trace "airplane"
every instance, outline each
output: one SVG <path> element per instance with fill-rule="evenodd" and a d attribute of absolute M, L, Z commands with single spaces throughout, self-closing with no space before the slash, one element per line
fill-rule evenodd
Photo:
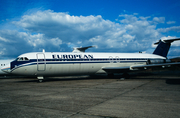
<path fill-rule="evenodd" d="M 9 64 L 11 64 L 9 63 L 15 59 L 8 59 L 6 60 L 0 60 L 0 75 L 8 75 L 10 73 L 7 73 L 1 70 L 3 68 Z"/>
<path fill-rule="evenodd" d="M 3 71 L 9 73 L 26 76 L 36 76 L 40 83 L 43 81 L 44 77 L 49 76 L 61 76 L 80 75 L 103 74 L 111 75 L 115 73 L 124 73 L 134 71 L 151 69 L 156 68 L 167 68 L 176 65 L 180 65 L 180 62 L 173 63 L 171 60 L 167 59 L 167 55 L 172 42 L 179 40 L 180 40 L 180 38 L 175 38 L 177 39 L 160 40 L 156 43 L 154 44 L 158 44 L 158 45 L 154 51 L 153 54 L 141 53 L 94 53 L 76 52 L 78 53 L 70 52 L 36 52 L 26 53 L 19 56 L 13 61 L 8 65 L 1 69 Z"/>
<path fill-rule="evenodd" d="M 1 68 L 2 68 L 7 65 L 12 61 L 14 60 L 12 59 L 9 59 L 5 60 L 0 60 L 0 75 L 5 75 L 9 74 L 1 70 Z M 71 51 L 75 53 L 80 52 L 85 52 L 85 50 L 87 50 L 89 48 L 96 47 L 94 46 L 88 46 L 86 47 L 77 47 L 73 48 L 73 51 Z M 45 52 L 44 48 L 43 51 L 44 52 Z"/>
<path fill-rule="evenodd" d="M 9 64 L 11 64 L 9 63 L 15 59 L 9 59 L 5 60 L 0 60 L 0 76 L 6 75 L 4 76 L 11 74 L 6 72 L 5 72 L 1 70 L 3 67 Z M 87 50 L 89 48 L 96 47 L 94 46 L 88 46 L 86 47 L 79 47 L 73 48 L 73 52 L 72 50 L 73 53 L 81 52 L 85 52 L 85 50 Z M 45 52 L 44 48 L 43 51 L 44 52 Z"/>

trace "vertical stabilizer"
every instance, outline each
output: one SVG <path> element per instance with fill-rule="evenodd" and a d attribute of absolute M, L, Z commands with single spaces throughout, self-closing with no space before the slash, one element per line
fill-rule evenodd
<path fill-rule="evenodd" d="M 160 55 L 160 56 L 167 57 L 168 52 L 172 42 L 178 40 L 180 40 L 180 38 L 176 38 L 178 39 L 174 39 L 162 40 L 158 40 L 160 41 L 154 44 L 158 44 L 158 45 L 154 51 L 153 54 Z"/>

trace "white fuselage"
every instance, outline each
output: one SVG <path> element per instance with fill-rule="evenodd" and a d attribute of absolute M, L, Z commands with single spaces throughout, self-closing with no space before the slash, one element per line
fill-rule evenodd
<path fill-rule="evenodd" d="M 33 53 L 27 53 L 19 56 L 15 61 L 11 62 L 10 69 L 11 69 L 11 73 L 16 74 L 22 75 L 43 76 L 53 76 L 74 75 L 83 75 L 83 74 L 87 75 L 99 73 L 107 73 L 101 68 L 106 67 L 125 67 L 135 65 L 146 65 L 147 60 L 150 59 L 165 59 L 164 57 L 152 54 L 136 53 L 76 53 L 62 52 L 64 53 L 56 52 L 35 52 Z"/>

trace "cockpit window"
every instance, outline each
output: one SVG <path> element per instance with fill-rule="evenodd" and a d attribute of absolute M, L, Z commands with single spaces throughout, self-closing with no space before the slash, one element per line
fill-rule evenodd
<path fill-rule="evenodd" d="M 19 60 L 19 58 L 17 58 L 13 61 L 15 61 Z"/>
<path fill-rule="evenodd" d="M 30 60 L 26 57 L 24 57 L 24 60 L 26 61 Z"/>
<path fill-rule="evenodd" d="M 26 61 L 30 60 L 26 57 L 20 57 L 15 60 L 19 61 Z"/>
<path fill-rule="evenodd" d="M 23 61 L 23 57 L 22 57 L 17 60 L 19 61 Z"/>

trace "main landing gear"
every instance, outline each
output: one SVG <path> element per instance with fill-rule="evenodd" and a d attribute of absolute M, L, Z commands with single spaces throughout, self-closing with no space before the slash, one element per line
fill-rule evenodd
<path fill-rule="evenodd" d="M 110 73 L 106 76 L 108 76 L 108 78 L 114 78 L 114 74 L 112 73 Z"/>
<path fill-rule="evenodd" d="M 124 74 L 123 72 L 122 78 L 129 79 L 130 77 L 130 75 L 129 74 L 125 72 Z"/>
<path fill-rule="evenodd" d="M 123 79 L 121 80 L 128 79 L 130 78 L 130 75 L 126 72 L 125 72 L 121 75 L 121 79 Z M 106 76 L 109 78 L 115 78 L 116 76 L 116 78 L 118 77 L 113 74 L 114 73 L 110 73 Z"/>
<path fill-rule="evenodd" d="M 43 81 L 44 77 L 43 76 L 39 76 L 37 77 L 39 82 L 41 83 Z"/>

